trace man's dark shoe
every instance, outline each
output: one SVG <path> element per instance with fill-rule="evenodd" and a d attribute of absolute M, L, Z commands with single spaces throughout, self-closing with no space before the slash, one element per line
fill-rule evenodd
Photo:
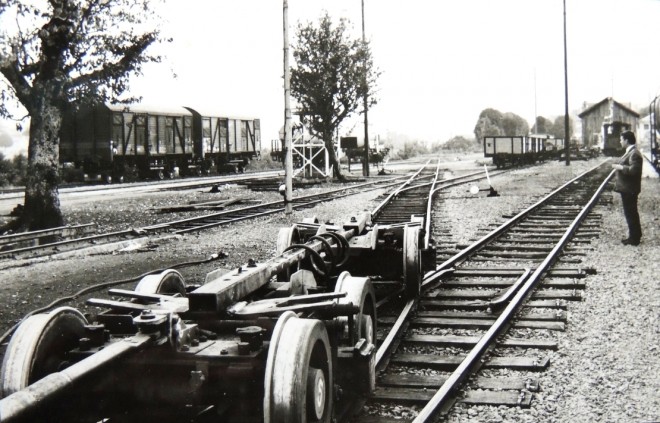
<path fill-rule="evenodd" d="M 640 242 L 639 240 L 627 239 L 625 239 L 620 242 L 624 245 L 638 246 Z"/>

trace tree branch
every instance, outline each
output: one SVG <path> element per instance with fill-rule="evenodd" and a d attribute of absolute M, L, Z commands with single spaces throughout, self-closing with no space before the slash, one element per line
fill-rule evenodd
<path fill-rule="evenodd" d="M 115 78 L 120 77 L 134 68 L 136 63 L 141 63 L 140 58 L 143 52 L 153 43 L 157 40 L 158 34 L 156 31 L 151 33 L 143 34 L 136 42 L 129 47 L 118 52 L 123 53 L 120 59 L 114 62 L 107 62 L 99 69 L 72 79 L 68 86 L 72 88 L 80 87 L 86 85 L 96 83 L 103 83 Z"/>

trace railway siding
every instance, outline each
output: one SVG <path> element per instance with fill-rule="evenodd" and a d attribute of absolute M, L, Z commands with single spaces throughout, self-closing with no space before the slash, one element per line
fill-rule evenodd
<path fill-rule="evenodd" d="M 545 371 L 533 376 L 541 390 L 532 393 L 534 398 L 528 410 L 516 407 L 474 406 L 457 405 L 447 420 L 451 422 L 560 421 L 590 422 L 595 421 L 657 421 L 660 417 L 660 403 L 653 391 L 660 388 L 660 384 L 649 375 L 660 372 L 658 335 L 660 331 L 658 309 L 660 305 L 657 254 L 653 252 L 660 244 L 657 226 L 659 212 L 660 184 L 652 177 L 644 179 L 640 204 L 645 239 L 640 248 L 623 248 L 619 241 L 626 235 L 619 195 L 607 194 L 593 214 L 602 229 L 600 238 L 589 244 L 581 243 L 572 249 L 572 259 L 580 258 L 581 264 L 569 264 L 588 271 L 593 268 L 599 271 L 585 279 L 581 277 L 551 278 L 545 284 L 560 284 L 568 288 L 573 283 L 582 300 L 558 303 L 554 306 L 568 317 L 565 331 L 545 331 L 559 350 L 545 350 L 551 364 Z M 484 233 L 498 222 L 511 215 L 501 197 L 482 198 L 478 207 L 465 207 L 468 201 L 460 188 L 444 195 L 438 221 L 450 221 L 455 230 L 446 232 L 441 241 L 459 247 L 479 233 Z M 493 183 L 503 196 L 522 199 L 515 177 L 494 178 Z M 496 369 L 483 372 L 490 378 L 511 377 L 510 373 Z M 528 195 L 533 198 L 540 187 L 526 183 Z M 519 336 L 529 337 L 533 329 L 520 329 L 513 332 Z M 446 213 L 461 209 L 464 219 L 458 219 Z M 536 170 L 529 168 L 520 172 L 534 174 Z M 475 223 L 481 215 L 486 216 L 479 225 Z M 564 165 L 548 163 L 545 168 Z M 544 177 L 533 175 L 536 180 Z"/>
<path fill-rule="evenodd" d="M 637 310 L 643 322 L 631 320 L 627 322 L 645 345 L 631 360 L 622 360 L 623 365 L 607 365 L 620 356 L 616 352 L 596 353 L 596 345 L 610 338 L 601 334 L 593 337 L 578 335 L 578 345 L 586 344 L 584 351 L 597 354 L 589 359 L 589 355 L 574 357 L 564 352 L 558 354 L 551 348 L 543 349 L 550 359 L 550 368 L 537 380 L 542 388 L 527 411 L 514 407 L 504 410 L 496 407 L 480 406 L 461 409 L 451 418 L 458 422 L 471 417 L 473 421 L 571 421 L 577 410 L 581 410 L 583 421 L 592 421 L 603 415 L 607 416 L 606 421 L 622 420 L 626 417 L 652 416 L 658 402 L 634 399 L 641 393 L 650 394 L 659 387 L 635 366 L 636 360 L 641 360 L 651 375 L 657 374 L 657 360 L 652 360 L 654 343 L 649 334 L 657 333 L 657 316 L 653 316 L 653 304 L 660 304 L 652 295 L 657 287 L 647 279 L 640 280 L 639 285 L 650 298 L 626 292 L 620 278 L 626 273 L 626 269 L 620 269 L 614 281 L 605 281 L 602 272 L 596 276 L 601 300 L 608 304 Z M 89 257 L 84 260 L 76 259 L 37 264 L 29 268 L 30 279 L 27 288 L 40 295 L 56 290 L 60 292 L 68 284 L 86 283 L 71 272 L 75 267 L 92 266 L 88 276 L 102 277 L 112 272 L 137 273 L 146 267 L 153 268 L 221 249 L 230 250 L 230 257 L 222 263 L 228 267 L 245 262 L 247 257 L 272 256 L 272 242 L 276 229 L 309 215 L 309 210 L 275 218 L 261 218 L 255 223 L 240 223 L 199 236 L 193 235 L 183 236 L 179 241 L 161 245 L 155 251 Z M 520 171 L 513 176 L 494 179 L 494 184 L 507 201 L 493 204 L 501 198 L 471 198 L 460 187 L 448 196 L 448 208 L 454 208 L 456 201 L 465 219 L 448 232 L 450 245 L 470 240 L 466 233 L 475 233 L 485 225 L 466 219 L 476 213 L 482 222 L 490 221 L 487 216 L 491 214 L 495 220 L 516 211 L 506 204 L 526 195 L 534 197 L 534 188 L 528 186 L 532 177 L 554 179 L 554 176 L 543 175 L 538 169 Z M 587 294 L 581 302 L 570 304 L 571 320 L 566 332 L 558 334 L 562 352 L 576 324 L 573 318 L 579 310 L 584 316 L 578 323 L 583 335 L 595 329 L 591 317 L 605 316 L 615 323 L 622 311 L 592 310 L 584 307 L 591 297 Z M 372 209 L 377 200 L 376 195 L 369 194 L 317 206 L 311 212 L 326 220 L 337 220 L 349 215 L 357 208 Z M 8 308 L 19 310 L 42 300 L 26 292 L 26 288 L 10 282 L 4 296 L 8 306 L 2 310 L 2 316 L 12 321 Z M 587 248 L 585 262 L 596 254 L 605 259 L 605 269 L 618 261 L 618 237 L 598 241 L 595 251 Z M 623 223 L 616 197 L 603 213 L 608 236 L 620 231 Z M 641 208 L 649 247 L 658 244 L 649 219 L 644 220 L 645 214 L 658 209 L 643 196 Z M 632 262 L 637 254 L 648 262 L 653 262 L 651 253 L 641 248 L 636 251 L 625 251 L 623 258 Z M 10 281 L 26 274 L 26 269 L 9 269 L 5 273 Z M 616 340 L 617 333 L 621 339 L 618 346 L 635 341 L 632 336 L 619 331 L 610 336 Z M 598 395 L 593 386 L 602 381 L 606 382 L 607 395 Z M 556 372 L 565 377 L 561 381 L 545 380 L 548 372 Z M 572 278 L 557 278 L 553 283 L 567 284 Z M 619 295 L 618 301 L 608 297 L 608 289 Z M 471 210 L 478 204 L 489 204 L 489 208 Z M 572 376 L 581 373 L 584 380 L 573 381 Z M 528 386 L 509 378 L 512 386 Z M 587 293 L 594 292 L 594 284 L 588 284 Z M 485 380 L 474 385 L 478 387 L 493 381 Z M 429 382 L 422 378 L 416 382 L 421 385 Z M 574 367 L 559 367 L 568 361 Z M 621 397 L 629 405 L 617 404 Z M 628 376 L 618 377 L 614 370 Z M 511 186 L 523 182 L 523 188 Z M 198 269 L 190 273 L 206 273 Z M 632 382 L 633 375 L 641 383 Z M 648 332 L 648 325 L 656 332 Z M 563 308 L 557 303 L 558 311 Z"/>

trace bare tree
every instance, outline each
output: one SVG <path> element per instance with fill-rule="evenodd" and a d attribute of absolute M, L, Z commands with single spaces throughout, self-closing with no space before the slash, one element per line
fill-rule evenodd
<path fill-rule="evenodd" d="M 368 99 L 367 108 L 377 103 L 374 94 L 375 83 L 380 74 L 374 67 L 369 44 L 359 39 L 350 39 L 347 33 L 347 20 L 341 19 L 335 27 L 327 12 L 321 16 L 317 27 L 311 23 L 298 24 L 293 54 L 295 65 L 291 71 L 291 93 L 300 105 L 303 122 L 312 134 L 322 139 L 329 153 L 329 158 L 338 179 L 344 180 L 334 149 L 334 135 L 344 119 L 357 112 L 362 104 L 366 92 Z"/>
<path fill-rule="evenodd" d="M 20 120 L 7 105 L 13 100 L 24 107 L 30 120 L 27 173 L 23 216 L 18 220 L 17 228 L 34 230 L 58 226 L 64 221 L 60 208 L 58 188 L 59 184 L 59 134 L 64 111 L 83 102 L 93 103 L 110 101 L 129 102 L 136 99 L 120 97 L 127 91 L 130 75 L 141 73 L 142 64 L 160 61 L 160 56 L 147 54 L 147 47 L 162 40 L 154 18 L 153 9 L 157 3 L 149 0 L 37 0 L 26 2 L 22 0 L 5 0 L 0 3 L 0 89 L 0 115 Z"/>

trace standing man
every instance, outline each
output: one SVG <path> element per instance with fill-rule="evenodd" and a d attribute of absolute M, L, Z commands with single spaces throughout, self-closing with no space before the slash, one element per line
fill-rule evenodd
<path fill-rule="evenodd" d="M 638 196 L 641 190 L 641 181 L 643 158 L 641 154 L 636 148 L 636 139 L 634 133 L 630 131 L 626 131 L 621 134 L 620 139 L 621 146 L 627 150 L 617 164 L 613 164 L 612 168 L 616 170 L 616 179 L 615 190 L 621 194 L 624 214 L 628 227 L 628 238 L 621 240 L 622 244 L 635 246 L 639 245 L 642 234 L 640 220 L 638 210 Z"/>

